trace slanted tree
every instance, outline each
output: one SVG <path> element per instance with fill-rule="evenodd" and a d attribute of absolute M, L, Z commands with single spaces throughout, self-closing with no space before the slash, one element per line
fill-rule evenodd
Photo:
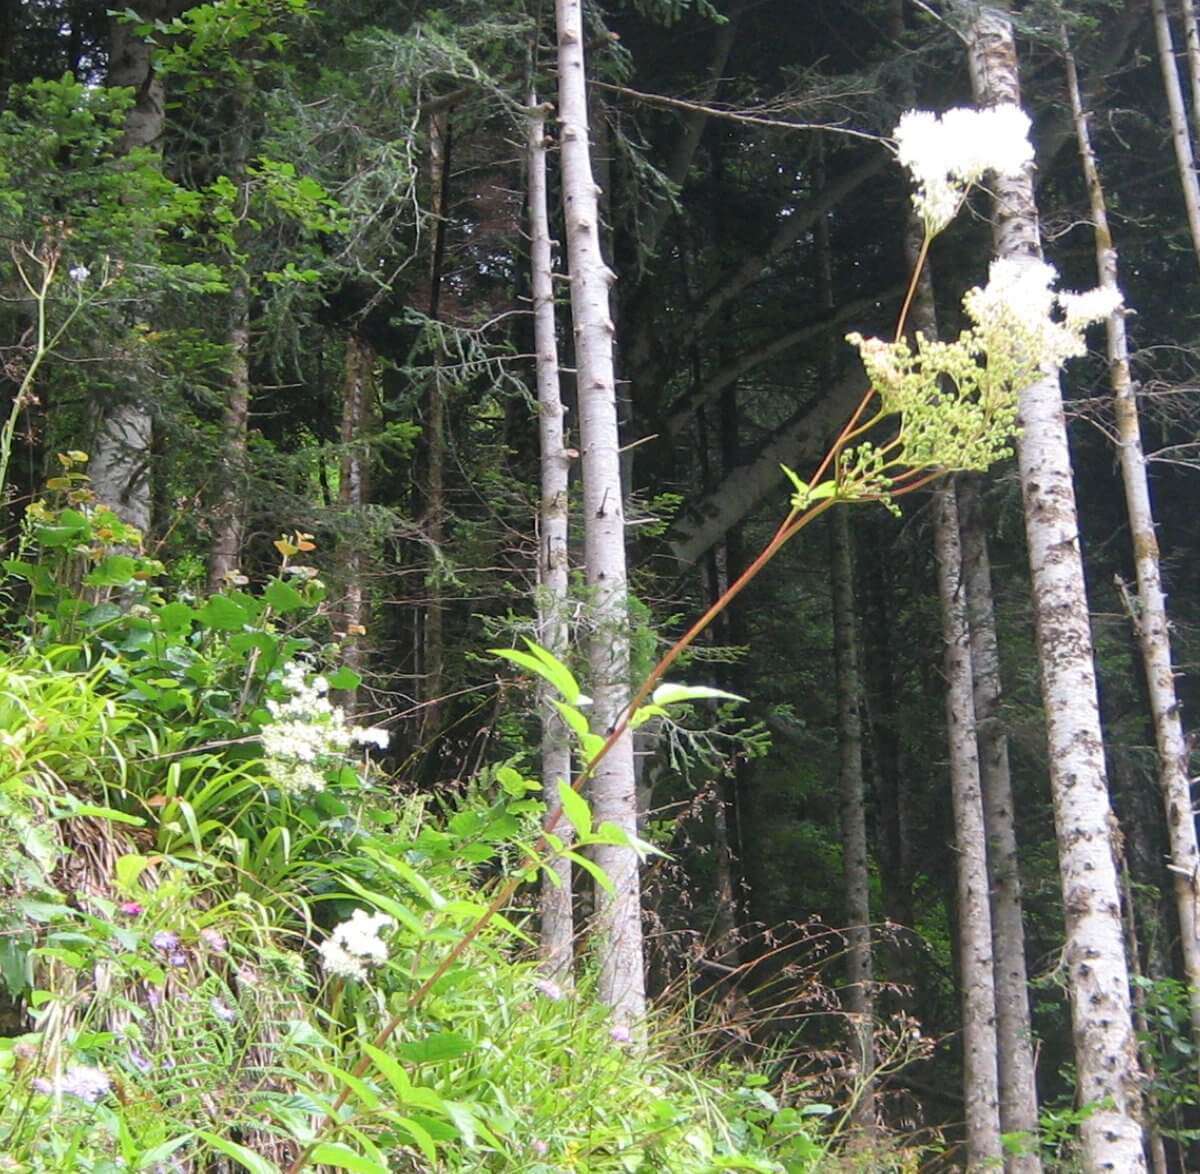
<path fill-rule="evenodd" d="M 1189 751 L 1183 728 L 1151 496 L 1134 383 L 1131 372 L 1124 309 L 1115 305 L 1106 322 L 1108 370 L 1117 432 L 1117 446 L 1132 541 L 1137 584 L 1137 612 L 1133 619 L 1139 645 L 1156 740 L 1159 785 L 1165 810 L 1173 887 L 1180 930 L 1180 946 L 1188 988 L 1193 1044 L 1200 1048 L 1200 907 L 1196 890 L 1200 879 L 1200 857 L 1191 792 Z M 1106 199 L 1084 109 L 1074 57 L 1067 46 L 1065 56 L 1069 96 L 1089 198 L 1100 287 L 1119 301 L 1119 258 L 1109 224 Z"/>

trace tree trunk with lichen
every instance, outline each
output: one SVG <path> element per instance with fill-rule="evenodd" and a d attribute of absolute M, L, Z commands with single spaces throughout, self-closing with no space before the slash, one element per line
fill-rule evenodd
<path fill-rule="evenodd" d="M 1118 884 L 1111 839 L 1112 824 L 1072 473 L 1058 374 L 1047 374 L 1020 394 L 1018 452 L 1042 690 L 1047 719 L 1050 784 L 1054 808 L 1066 929 L 1064 962 L 1071 1002 L 1079 1103 L 1088 1110 L 1080 1128 L 1084 1164 L 1091 1171 L 1143 1172 L 1140 1083 L 1131 1013 Z M 1020 104 L 1019 72 L 1012 22 L 1006 6 L 954 0 L 953 10 L 962 19 L 974 92 L 978 105 Z M 995 251 L 1000 258 L 1016 262 L 1041 260 L 1041 243 L 1031 165 L 1017 177 L 993 177 Z"/>
<path fill-rule="evenodd" d="M 609 289 L 616 277 L 604 263 L 600 252 L 597 194 L 591 163 L 581 0 L 556 0 L 562 183 L 576 359 L 582 462 L 586 578 L 593 629 L 589 650 L 594 726 L 601 731 L 613 727 L 629 699 L 629 636 L 624 523 L 613 355 L 615 330 L 609 311 Z M 599 993 L 622 1025 L 641 1019 L 645 1009 L 639 863 L 632 848 L 600 847 L 594 857 L 615 888 L 599 900 Z M 627 730 L 615 743 L 592 777 L 590 796 L 596 823 L 608 820 L 632 834 L 636 833 L 637 800 L 631 733 Z"/>
<path fill-rule="evenodd" d="M 1133 546 L 1137 583 L 1137 614 L 1134 618 L 1155 733 L 1160 789 L 1165 810 L 1173 888 L 1180 929 L 1180 945 L 1189 992 L 1189 1006 L 1193 1044 L 1200 1049 L 1200 904 L 1196 887 L 1200 884 L 1200 857 L 1191 792 L 1188 748 L 1181 717 L 1151 498 L 1134 385 L 1131 374 L 1124 314 L 1119 308 L 1107 319 L 1107 353 L 1118 440 L 1118 453 Z M 1082 164 L 1089 192 L 1100 287 L 1118 291 L 1118 256 L 1109 227 L 1106 202 L 1084 112 L 1074 60 L 1067 51 L 1068 85 Z"/>

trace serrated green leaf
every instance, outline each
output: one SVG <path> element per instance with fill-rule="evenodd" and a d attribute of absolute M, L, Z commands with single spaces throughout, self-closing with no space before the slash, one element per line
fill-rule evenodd
<path fill-rule="evenodd" d="M 550 656 L 550 664 L 535 654 L 513 649 L 491 649 L 492 654 L 512 662 L 542 678 L 558 691 L 569 704 L 576 704 L 581 694 L 580 689 L 572 674 L 560 663 Z"/>
<path fill-rule="evenodd" d="M 303 596 L 293 586 L 281 579 L 273 579 L 262 593 L 262 600 L 279 614 L 285 614 L 306 606 L 306 602 Z"/>
<path fill-rule="evenodd" d="M 455 1032 L 449 1031 L 432 1034 L 424 1039 L 402 1043 L 395 1046 L 395 1053 L 400 1060 L 414 1064 L 439 1063 L 465 1055 L 474 1050 L 475 1046 L 471 1040 Z"/>
<path fill-rule="evenodd" d="M 589 733 L 589 724 L 584 714 L 574 706 L 553 698 L 552 703 L 559 713 L 570 730 L 581 738 Z"/>

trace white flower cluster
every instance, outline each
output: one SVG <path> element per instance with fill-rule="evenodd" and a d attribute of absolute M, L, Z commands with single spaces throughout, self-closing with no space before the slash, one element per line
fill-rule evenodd
<path fill-rule="evenodd" d="M 370 913 L 358 908 L 349 919 L 337 925 L 319 948 L 324 969 L 332 976 L 354 979 L 365 979 L 370 966 L 381 964 L 387 960 L 388 954 L 386 945 L 378 935 L 395 924 L 392 918 L 380 913 Z"/>
<path fill-rule="evenodd" d="M 997 259 L 990 264 L 988 285 L 970 290 L 964 297 L 963 307 L 975 324 L 980 337 L 986 339 L 1007 338 L 1026 353 L 1029 361 L 1039 366 L 1057 368 L 1069 358 L 1086 354 L 1085 328 L 1115 312 L 1122 304 L 1121 292 L 1113 287 L 1093 289 L 1084 293 L 1056 292 L 1052 288 L 1059 275 L 1051 265 L 1032 257 L 1015 259 Z M 1060 320 L 1053 316 L 1056 304 L 1063 315 Z"/>
<path fill-rule="evenodd" d="M 101 1069 L 85 1065 L 74 1065 L 56 1081 L 51 1081 L 45 1078 L 38 1078 L 33 1081 L 33 1088 L 46 1095 L 59 1094 L 69 1095 L 90 1104 L 96 1104 L 110 1093 L 112 1085 L 109 1076 Z"/>
<path fill-rule="evenodd" d="M 303 664 L 293 661 L 285 667 L 282 684 L 291 696 L 283 703 L 270 700 L 265 703 L 274 721 L 262 728 L 260 737 L 269 777 L 284 793 L 297 794 L 321 791 L 325 785 L 325 774 L 331 767 L 341 764 L 351 746 L 371 746 L 386 750 L 389 738 L 386 729 L 351 727 L 341 707 L 334 705 L 327 696 L 329 685 L 324 677 L 318 675 L 308 682 Z"/>
<path fill-rule="evenodd" d="M 955 107 L 941 116 L 927 111 L 909 111 L 902 116 L 895 132 L 898 161 L 910 171 L 917 188 L 912 200 L 932 237 L 954 218 L 967 191 L 989 171 L 1005 176 L 1018 175 L 1033 159 L 1033 150 L 1029 140 L 1030 119 L 1017 105 L 1005 104 L 982 110 Z"/>

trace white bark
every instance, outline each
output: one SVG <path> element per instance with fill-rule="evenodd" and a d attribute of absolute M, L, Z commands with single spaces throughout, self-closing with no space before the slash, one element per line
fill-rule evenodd
<path fill-rule="evenodd" d="M 1189 128 L 1177 66 L 1169 18 L 1164 0 L 1151 0 L 1157 47 L 1178 170 L 1193 247 L 1200 262 L 1200 182 L 1197 177 Z"/>
<path fill-rule="evenodd" d="M 1050 783 L 1054 807 L 1066 930 L 1064 962 L 1071 999 L 1079 1101 L 1091 1112 L 1080 1128 L 1084 1162 L 1088 1171 L 1144 1171 L 1140 1120 L 1140 1083 L 1131 1016 L 1118 887 L 1110 837 L 1112 826 L 1073 484 L 1061 391 L 1057 374 L 1047 374 L 1020 394 L 1018 450 L 1043 696 L 1047 716 Z M 966 19 L 969 61 L 976 100 L 982 106 L 1021 102 L 1013 25 L 1006 9 L 954 0 Z M 996 253 L 1013 261 L 1040 259 L 1042 252 L 1031 168 L 1018 177 L 994 178 Z"/>
<path fill-rule="evenodd" d="M 1196 135 L 1200 137 L 1200 28 L 1197 24 L 1194 0 L 1181 0 L 1181 9 L 1184 25 L 1188 72 L 1192 102 L 1192 129 Z"/>
<path fill-rule="evenodd" d="M 960 477 L 957 486 L 964 583 L 970 632 L 974 698 L 991 895 L 1001 1127 L 1004 1134 L 1022 1135 L 1021 1152 L 1006 1154 L 1005 1167 L 1009 1174 L 1037 1174 L 1043 1169 L 1038 1149 L 1038 1102 L 1029 1000 L 1022 903 L 1008 743 L 1000 710 L 1002 692 L 989 557 L 976 476 Z"/>
<path fill-rule="evenodd" d="M 954 818 L 957 886 L 957 926 L 961 978 L 964 1097 L 968 1171 L 994 1169 L 1002 1163 L 1000 1130 L 994 973 L 983 803 L 977 747 L 969 628 L 963 584 L 956 497 L 953 482 L 943 481 L 934 492 L 934 540 L 942 621 L 950 786 Z"/>
<path fill-rule="evenodd" d="M 831 570 L 839 744 L 839 802 L 846 915 L 846 1006 L 849 1018 L 851 1058 L 857 1069 L 853 1123 L 869 1135 L 875 1131 L 874 981 L 869 893 L 870 885 L 863 761 L 860 675 L 849 518 L 847 509 L 834 509 L 831 516 Z"/>
<path fill-rule="evenodd" d="M 1181 951 L 1188 985 L 1192 1038 L 1200 1048 L 1200 924 L 1196 890 L 1200 880 L 1200 858 L 1188 771 L 1188 749 L 1182 723 L 1171 652 L 1170 630 L 1160 572 L 1159 553 L 1135 392 L 1130 367 L 1124 315 L 1119 309 L 1107 320 L 1107 353 L 1118 438 L 1118 451 L 1134 553 L 1139 605 L 1135 620 L 1155 732 L 1160 787 L 1165 808 L 1173 883 L 1180 928 Z M 1094 225 L 1099 284 L 1106 289 L 1118 289 L 1118 256 L 1108 223 L 1105 197 L 1082 104 L 1074 62 L 1068 51 L 1067 60 L 1069 90 Z"/>
<path fill-rule="evenodd" d="M 537 579 L 538 642 L 560 660 L 565 658 L 568 642 L 566 608 L 568 589 L 568 486 L 569 464 L 564 437 L 564 407 L 561 399 L 553 282 L 553 266 L 548 211 L 545 112 L 532 92 L 528 99 L 527 182 L 532 298 L 538 396 L 541 485 Z M 574 936 L 571 862 L 560 858 L 554 865 L 557 884 L 548 877 L 542 879 L 540 953 L 544 971 L 566 985 L 571 980 Z M 571 751 L 568 731 L 551 702 L 551 692 L 544 689 L 540 698 L 542 782 L 548 821 L 555 820 L 555 834 L 569 842 L 571 826 L 559 817 L 558 784 L 570 781 Z"/>
<path fill-rule="evenodd" d="M 616 277 L 604 263 L 600 252 L 597 190 L 591 167 L 581 0 L 556 0 L 562 182 L 575 344 L 582 459 L 586 575 L 594 625 L 590 654 L 594 720 L 598 729 L 611 729 L 629 698 L 629 644 L 624 526 L 613 358 L 615 328 L 609 314 L 608 291 Z M 623 848 L 603 848 L 596 851 L 596 861 L 612 880 L 616 894 L 600 899 L 600 994 L 621 1024 L 640 1019 L 645 1008 L 639 867 L 634 851 Z M 637 805 L 632 738 L 627 730 L 599 765 L 589 790 L 596 822 L 608 820 L 635 834 Z"/>

